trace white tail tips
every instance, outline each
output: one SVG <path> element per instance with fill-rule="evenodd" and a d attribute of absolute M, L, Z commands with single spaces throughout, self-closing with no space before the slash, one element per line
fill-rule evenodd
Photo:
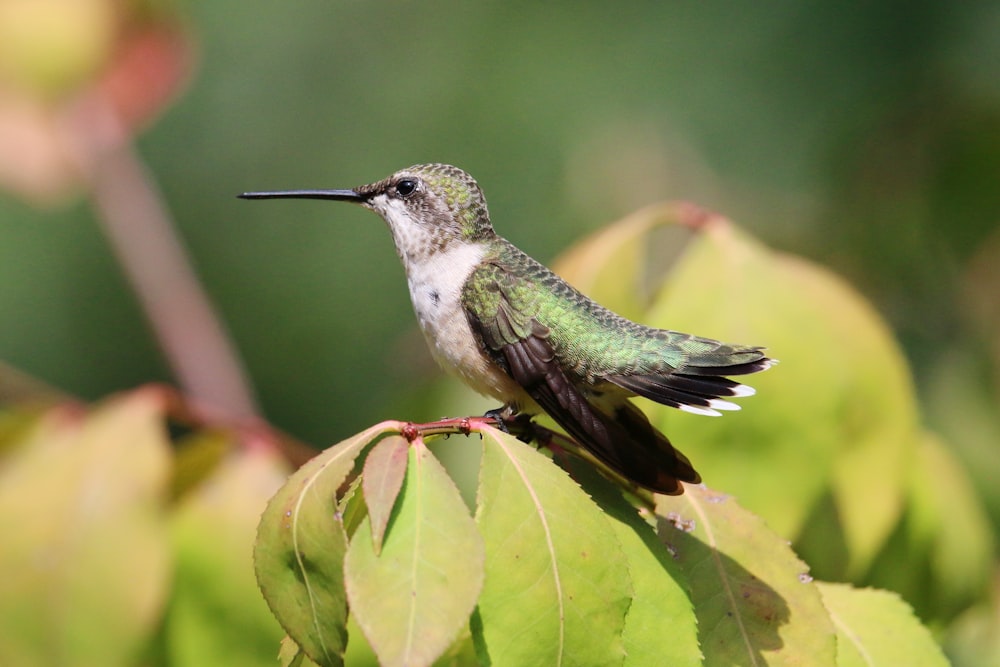
<path fill-rule="evenodd" d="M 722 399 L 711 399 L 706 406 L 701 406 L 684 404 L 679 406 L 679 409 L 686 412 L 706 416 L 714 416 L 712 417 L 722 416 L 722 412 L 729 411 L 737 411 L 741 410 L 741 406 Z M 750 395 L 748 394 L 739 394 L 742 395 Z"/>

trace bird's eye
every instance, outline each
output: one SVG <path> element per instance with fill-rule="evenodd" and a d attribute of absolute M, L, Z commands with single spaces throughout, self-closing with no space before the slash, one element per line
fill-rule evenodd
<path fill-rule="evenodd" d="M 415 192 L 417 188 L 417 181 L 410 179 L 402 179 L 396 183 L 395 189 L 399 196 L 405 198 L 409 196 Z"/>

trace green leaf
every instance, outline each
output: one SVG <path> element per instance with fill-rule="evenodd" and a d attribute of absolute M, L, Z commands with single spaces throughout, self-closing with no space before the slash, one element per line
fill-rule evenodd
<path fill-rule="evenodd" d="M 909 667 L 947 667 L 948 662 L 927 629 L 913 616 L 912 611 L 895 593 L 873 589 L 856 589 L 844 584 L 818 583 L 817 585 L 836 630 L 838 667 L 895 667 L 903 664 Z"/>
<path fill-rule="evenodd" d="M 383 538 L 390 516 L 405 477 L 408 458 L 409 443 L 401 436 L 388 436 L 373 447 L 366 458 L 362 480 L 365 501 L 371 523 L 371 530 L 375 555 L 380 552 Z"/>
<path fill-rule="evenodd" d="M 168 536 L 163 513 L 169 474 L 169 447 L 162 421 L 163 401 L 158 391 L 140 390 L 106 402 L 86 416 L 77 406 L 50 410 L 20 445 L 12 449 L 0 470 L 0 573 L 0 665 L 127 665 L 148 641 L 160 620 L 167 593 L 170 564 Z"/>
<path fill-rule="evenodd" d="M 785 257 L 780 265 L 787 280 L 799 284 L 804 296 L 819 305 L 829 331 L 839 343 L 838 355 L 832 355 L 828 378 L 841 374 L 835 413 L 826 424 L 815 424 L 813 428 L 832 428 L 839 438 L 834 462 L 831 489 L 848 552 L 845 574 L 855 578 L 867 569 L 901 517 L 907 491 L 908 463 L 915 455 L 918 432 L 915 389 L 903 354 L 884 321 L 864 298 L 832 273 L 797 259 Z M 852 360 L 847 373 L 838 357 Z"/>
<path fill-rule="evenodd" d="M 700 641 L 706 665 L 834 665 L 835 649 L 833 630 L 817 589 L 806 574 L 807 568 L 793 553 L 787 543 L 767 528 L 762 520 L 738 506 L 733 499 L 700 486 L 687 485 L 683 496 L 657 496 L 656 514 L 661 518 L 659 534 L 691 584 L 691 597 L 698 620 Z"/>
<path fill-rule="evenodd" d="M 473 621 L 473 637 L 482 663 L 500 667 L 511 665 L 595 665 L 620 664 L 626 656 L 622 636 L 633 591 L 626 559 L 607 517 L 564 471 L 532 447 L 494 429 L 482 429 L 484 447 L 476 519 L 486 543 L 486 580 Z"/>
<path fill-rule="evenodd" d="M 336 493 L 353 469 L 355 459 L 363 449 L 381 434 L 396 429 L 394 423 L 384 421 L 324 451 L 295 472 L 268 504 L 261 518 L 254 553 L 254 561 L 257 580 L 265 599 L 279 622 L 293 640 L 316 662 L 325 667 L 341 664 L 346 641 L 347 606 L 343 578 L 343 561 L 347 546 L 345 531 L 339 516 Z"/>
<path fill-rule="evenodd" d="M 573 465 L 572 472 L 608 516 L 615 536 L 622 548 L 634 589 L 634 596 L 626 617 L 623 637 L 626 654 L 624 666 L 663 665 L 688 665 L 701 664 L 702 658 L 697 635 L 697 619 L 689 597 L 687 576 L 657 537 L 654 528 L 641 518 L 638 511 L 624 499 L 620 491 L 586 464 Z"/>
<path fill-rule="evenodd" d="M 346 587 L 351 610 L 383 666 L 404 665 L 415 667 L 432 664 L 451 644 L 468 620 L 483 584 L 483 542 L 457 488 L 421 440 L 410 445 L 405 483 L 379 554 L 374 551 L 370 519 L 362 522 L 350 543 L 345 564 Z"/>
<path fill-rule="evenodd" d="M 185 495 L 174 513 L 171 524 L 177 558 L 171 603 L 165 623 L 165 642 L 171 663 L 178 664 L 244 665 L 273 666 L 275 646 L 284 634 L 257 590 L 251 558 L 256 527 L 268 500 L 287 478 L 286 464 L 277 454 L 267 450 L 248 449 L 229 454 L 211 475 Z"/>

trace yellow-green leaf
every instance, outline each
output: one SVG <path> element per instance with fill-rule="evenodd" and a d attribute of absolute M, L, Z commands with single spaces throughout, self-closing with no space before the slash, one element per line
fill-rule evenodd
<path fill-rule="evenodd" d="M 573 465 L 572 472 L 608 516 L 611 526 L 626 558 L 634 592 L 626 617 L 623 638 L 626 655 L 623 665 L 638 667 L 649 665 L 701 665 L 702 658 L 697 635 L 697 620 L 689 594 L 690 585 L 686 574 L 658 538 L 653 527 L 642 518 L 636 508 L 625 501 L 620 490 L 598 474 L 587 464 Z"/>
<path fill-rule="evenodd" d="M 927 629 L 914 617 L 911 609 L 894 593 L 873 589 L 857 589 L 845 584 L 820 583 L 816 584 L 836 630 L 837 642 L 837 667 L 947 667 L 948 662 Z"/>
<path fill-rule="evenodd" d="M 815 502 L 829 489 L 840 513 L 849 560 L 848 571 L 862 572 L 886 539 L 900 515 L 905 487 L 905 465 L 916 423 L 912 383 L 901 354 L 882 321 L 866 302 L 830 272 L 796 258 L 770 251 L 727 223 L 707 227 L 677 266 L 651 316 L 654 323 L 734 342 L 765 345 L 782 363 L 767 373 L 745 379 L 759 390 L 757 395 L 742 402 L 745 410 L 716 420 L 659 410 L 661 422 L 712 485 L 736 494 L 749 509 L 763 515 L 780 534 L 794 538 Z M 752 468 L 762 474 L 746 474 Z"/>
<path fill-rule="evenodd" d="M 165 645 L 173 664 L 246 665 L 273 666 L 275 646 L 284 634 L 262 598 L 256 584 L 251 556 L 258 522 L 267 502 L 287 478 L 286 464 L 273 451 L 248 449 L 234 452 L 182 499 L 173 516 L 172 525 L 177 563 L 173 579 L 173 595 L 165 625 Z"/>
<path fill-rule="evenodd" d="M 162 421 L 163 401 L 156 391 L 142 390 L 107 401 L 88 415 L 75 408 L 50 410 L 22 444 L 11 451 L 0 471 L 0 573 L 0 665 L 126 665 L 150 639 L 160 619 L 167 591 L 170 563 L 168 537 L 163 514 L 169 470 L 169 449 Z"/>
<path fill-rule="evenodd" d="M 361 451 L 382 433 L 395 430 L 397 424 L 386 422 L 374 426 L 324 451 L 295 472 L 269 502 L 261 518 L 254 550 L 254 561 L 257 580 L 265 599 L 276 617 L 291 638 L 312 659 L 324 667 L 340 666 L 347 640 L 346 631 L 347 606 L 343 577 L 343 561 L 347 546 L 345 531 L 339 515 L 336 493 L 354 467 L 354 461 Z"/>
<path fill-rule="evenodd" d="M 486 580 L 473 621 L 473 635 L 481 662 L 497 667 L 529 665 L 595 665 L 620 664 L 626 656 L 622 636 L 633 592 L 628 563 L 607 517 L 564 471 L 532 447 L 494 429 L 482 429 L 484 447 L 476 519 L 486 543 Z"/>
<path fill-rule="evenodd" d="M 935 606 L 940 611 L 960 610 L 978 597 L 988 585 L 994 566 L 994 542 L 988 518 L 974 491 L 970 478 L 943 442 L 932 434 L 925 432 L 917 449 L 917 471 L 912 480 L 912 506 L 915 523 L 921 523 L 920 531 L 932 539 L 929 556 L 932 575 L 939 584 L 940 592 Z"/>
<path fill-rule="evenodd" d="M 996 632 L 1000 624 L 1000 596 L 998 592 L 1000 583 L 995 579 L 991 590 L 990 601 L 981 603 L 967 610 L 949 625 L 944 641 L 944 646 L 955 667 L 979 667 L 1000 665 L 1000 633 Z"/>
<path fill-rule="evenodd" d="M 483 542 L 457 488 L 439 463 L 419 439 L 410 446 L 405 482 L 379 553 L 375 552 L 370 519 L 363 521 L 351 541 L 345 564 L 346 587 L 351 610 L 382 665 L 419 667 L 432 664 L 452 643 L 468 620 L 483 584 Z"/>
<path fill-rule="evenodd" d="M 663 206 L 640 210 L 617 223 L 601 229 L 563 253 L 554 267 L 557 273 L 591 298 L 625 317 L 642 318 L 648 306 L 645 270 L 648 247 L 648 235 L 656 226 L 675 218 L 674 209 Z"/>
<path fill-rule="evenodd" d="M 837 576 L 863 573 L 899 521 L 905 493 L 907 460 L 912 454 L 916 421 L 914 390 L 902 354 L 882 320 L 862 297 L 832 273 L 803 260 L 770 250 L 721 217 L 706 216 L 648 308 L 620 291 L 640 293 L 639 278 L 671 258 L 642 250 L 654 246 L 653 231 L 681 220 L 677 207 L 661 206 L 642 210 L 574 248 L 558 269 L 568 280 L 643 323 L 740 344 L 762 345 L 782 363 L 768 372 L 744 379 L 758 390 L 756 396 L 739 401 L 745 409 L 714 420 L 641 401 L 653 420 L 689 457 L 708 483 L 736 494 L 745 506 L 765 517 L 776 531 L 789 538 L 797 538 L 823 498 L 832 498 L 846 553 L 836 564 Z"/>
<path fill-rule="evenodd" d="M 907 509 L 902 522 L 866 576 L 865 582 L 896 591 L 905 596 L 925 620 L 948 619 L 977 599 L 988 584 L 994 567 L 993 554 L 994 545 L 987 516 L 975 494 L 968 474 L 963 470 L 947 447 L 934 434 L 926 433 L 921 437 L 912 466 Z"/>
<path fill-rule="evenodd" d="M 683 496 L 657 496 L 656 515 L 661 518 L 660 536 L 691 584 L 691 597 L 698 620 L 699 636 L 706 665 L 808 665 L 817 667 L 834 664 L 835 650 L 833 630 L 817 589 L 807 574 L 807 567 L 794 555 L 787 542 L 768 529 L 760 518 L 743 509 L 731 498 L 700 486 L 687 485 Z"/>

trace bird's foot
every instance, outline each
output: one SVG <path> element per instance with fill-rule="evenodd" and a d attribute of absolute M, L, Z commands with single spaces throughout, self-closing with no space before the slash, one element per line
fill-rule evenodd
<path fill-rule="evenodd" d="M 483 416 L 495 422 L 498 429 L 506 433 L 513 435 L 523 442 L 529 443 L 537 440 L 538 430 L 532 419 L 532 415 L 525 413 L 519 413 L 514 405 L 508 404 L 486 412 Z"/>
<path fill-rule="evenodd" d="M 502 405 L 504 406 L 489 410 L 484 413 L 484 418 L 494 421 L 498 429 L 509 434 L 508 424 L 516 419 L 516 408 L 511 404 Z"/>

